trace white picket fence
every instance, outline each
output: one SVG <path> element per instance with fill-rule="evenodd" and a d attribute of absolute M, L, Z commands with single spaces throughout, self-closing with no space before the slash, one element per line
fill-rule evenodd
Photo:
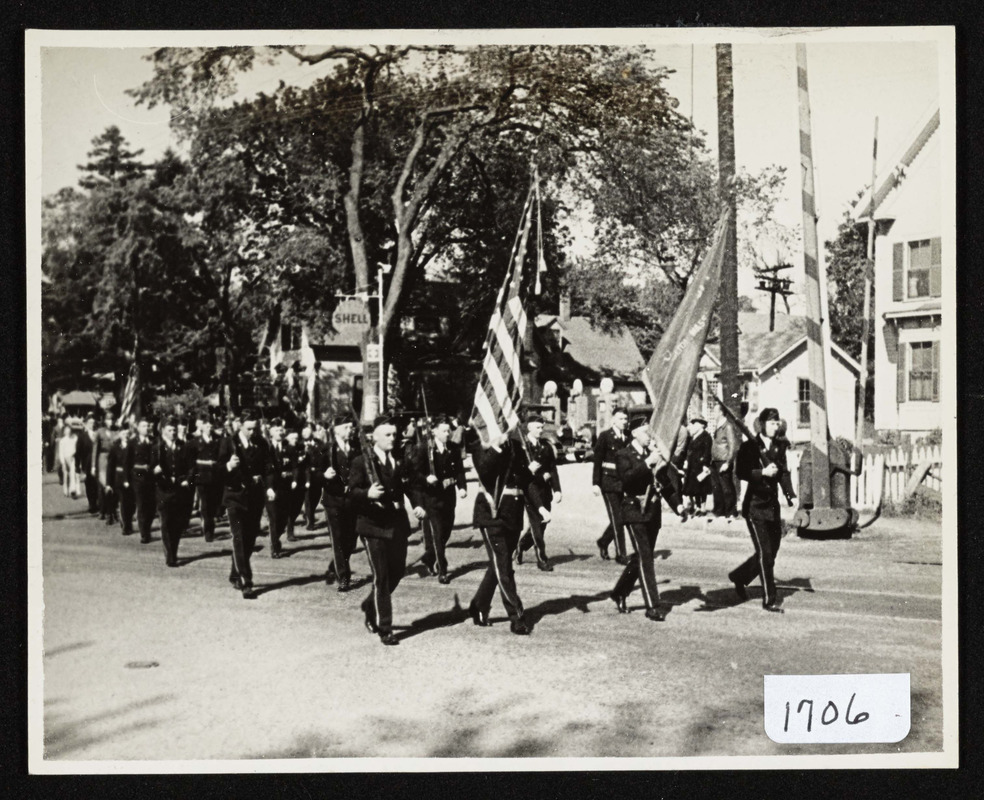
<path fill-rule="evenodd" d="M 920 465 L 928 462 L 932 465 L 921 484 L 935 491 L 942 491 L 942 449 L 940 445 L 930 446 L 908 447 L 900 446 L 893 449 L 876 449 L 865 455 L 860 476 L 851 476 L 852 507 L 859 509 L 874 509 L 882 499 L 897 502 L 904 500 L 906 488 L 910 478 Z M 799 463 L 801 451 L 792 449 L 788 454 L 788 463 L 792 476 L 792 482 L 798 493 L 799 479 Z"/>

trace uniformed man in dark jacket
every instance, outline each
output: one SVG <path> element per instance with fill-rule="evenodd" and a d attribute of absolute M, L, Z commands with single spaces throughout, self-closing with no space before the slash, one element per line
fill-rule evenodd
<path fill-rule="evenodd" d="M 524 476 L 526 508 L 530 528 L 521 538 L 517 552 L 518 563 L 522 563 L 523 553 L 533 546 L 538 568 L 544 571 L 552 571 L 553 567 L 547 558 L 544 539 L 545 529 L 550 520 L 552 503 L 560 503 L 562 499 L 560 480 L 557 471 L 557 458 L 551 444 L 542 438 L 544 418 L 536 414 L 527 420 L 526 446 L 522 450 L 521 463 L 516 468 L 529 474 Z M 529 458 L 525 458 L 528 450 Z"/>
<path fill-rule="evenodd" d="M 270 440 L 268 453 L 270 460 L 268 471 L 270 478 L 270 487 L 274 494 L 268 499 L 266 506 L 271 542 L 271 558 L 276 559 L 282 558 L 281 538 L 287 528 L 292 488 L 296 488 L 298 481 L 298 466 L 293 453 L 284 440 L 285 424 L 283 419 L 277 417 L 271 421 L 269 431 Z"/>
<path fill-rule="evenodd" d="M 199 431 L 190 444 L 193 464 L 193 482 L 198 495 L 199 512 L 201 516 L 203 536 L 206 542 L 214 542 L 216 518 L 221 500 L 223 488 L 223 474 L 219 459 L 220 438 L 214 435 L 212 417 L 204 412 L 198 419 Z"/>
<path fill-rule="evenodd" d="M 83 430 L 79 432 L 76 453 L 78 468 L 82 475 L 89 513 L 95 514 L 99 512 L 99 486 L 96 462 L 95 464 L 97 434 L 95 428 L 95 413 L 89 412 L 85 418 Z"/>
<path fill-rule="evenodd" d="M 324 481 L 323 468 L 319 471 L 315 467 L 318 460 L 318 453 L 322 446 L 321 442 L 313 436 L 314 427 L 310 421 L 306 421 L 301 428 L 300 443 L 304 451 L 305 462 L 304 481 L 304 510 L 306 530 L 311 531 L 316 528 L 317 510 L 322 494 Z"/>
<path fill-rule="evenodd" d="M 629 440 L 625 430 L 628 420 L 625 408 L 617 407 L 612 411 L 612 427 L 600 434 L 594 447 L 594 467 L 592 475 L 593 492 L 596 496 L 600 494 L 604 501 L 609 523 L 602 535 L 596 542 L 602 559 L 609 560 L 608 546 L 614 541 L 615 545 L 617 563 L 625 565 L 628 561 L 624 527 L 620 517 L 621 497 L 621 487 L 617 477 L 615 457 L 618 452 L 628 445 Z"/>
<path fill-rule="evenodd" d="M 227 507 L 233 541 L 232 563 L 229 580 L 241 592 L 246 600 L 255 598 L 250 560 L 259 531 L 265 501 L 272 499 L 270 461 L 267 443 L 257 434 L 258 418 L 254 415 L 247 415 L 235 435 L 222 441 L 219 452 L 219 462 L 224 474 L 223 504 Z"/>
<path fill-rule="evenodd" d="M 463 499 L 467 494 L 467 485 L 460 452 L 449 445 L 450 421 L 443 417 L 435 420 L 432 426 L 433 441 L 423 441 L 413 452 L 412 466 L 422 490 L 423 506 L 427 515 L 422 524 L 424 537 L 425 551 L 422 561 L 430 574 L 437 575 L 440 583 L 445 584 L 450 582 L 446 553 L 446 546 L 453 529 L 457 496 Z"/>
<path fill-rule="evenodd" d="M 140 541 L 145 544 L 151 541 L 150 532 L 156 512 L 156 490 L 152 471 L 153 443 L 150 437 L 150 420 L 142 419 L 137 422 L 136 438 L 129 447 L 125 459 L 125 472 L 128 484 L 133 490 Z"/>
<path fill-rule="evenodd" d="M 296 542 L 295 527 L 296 520 L 304 504 L 307 480 L 307 454 L 299 439 L 299 430 L 296 426 L 287 430 L 284 445 L 287 454 L 287 458 L 293 469 L 293 474 L 288 493 L 286 527 L 286 538 L 288 542 Z"/>
<path fill-rule="evenodd" d="M 474 440 L 466 441 L 479 479 L 480 489 L 474 507 L 473 526 L 479 529 L 483 537 L 489 561 L 489 565 L 476 593 L 469 606 L 469 612 L 475 625 L 486 627 L 490 625 L 489 616 L 492 601 L 497 585 L 513 634 L 528 635 L 531 631 L 524 618 L 524 610 L 516 588 L 512 560 L 518 546 L 522 528 L 525 505 L 525 482 L 529 480 L 529 471 L 517 468 L 523 461 L 519 443 L 503 435 L 496 437 L 487 448 L 483 448 L 476 435 L 469 431 Z"/>
<path fill-rule="evenodd" d="M 347 592 L 350 587 L 351 574 L 349 561 L 356 542 L 355 524 L 356 518 L 348 493 L 348 484 L 352 463 L 358 450 L 352 441 L 353 421 L 348 414 L 335 415 L 328 441 L 314 452 L 312 464 L 312 472 L 320 475 L 323 481 L 323 502 L 332 549 L 332 560 L 326 573 L 326 580 L 329 585 L 337 579 L 339 592 Z"/>
<path fill-rule="evenodd" d="M 107 489 L 113 515 L 118 517 L 121 525 L 123 535 L 131 535 L 133 531 L 133 521 L 135 510 L 135 502 L 133 489 L 126 473 L 126 465 L 130 450 L 132 446 L 128 424 L 125 422 L 121 424 L 119 433 L 110 450 L 107 462 L 107 475 L 110 482 L 111 489 Z"/>
<path fill-rule="evenodd" d="M 627 613 L 627 597 L 639 580 L 648 619 L 663 622 L 664 616 L 659 607 L 659 597 L 654 568 L 653 555 L 656 541 L 661 525 L 661 506 L 655 484 L 654 469 L 662 460 L 660 454 L 650 450 L 651 439 L 647 416 L 637 415 L 630 423 L 632 443 L 616 455 L 616 470 L 623 489 L 622 519 L 630 536 L 634 552 L 613 590 L 612 597 L 621 613 Z"/>
<path fill-rule="evenodd" d="M 782 539 L 782 526 L 778 496 L 778 487 L 784 475 L 788 473 L 784 451 L 775 440 L 781 417 L 775 408 L 763 408 L 758 418 L 760 431 L 755 440 L 745 440 L 739 448 L 736 465 L 737 478 L 748 482 L 742 505 L 742 515 L 745 519 L 756 553 L 728 575 L 741 601 L 747 599 L 746 586 L 759 576 L 763 587 L 763 605 L 766 610 L 777 613 L 783 613 L 777 594 L 774 577 L 774 562 Z"/>
<path fill-rule="evenodd" d="M 161 532 L 167 567 L 178 567 L 177 554 L 179 542 L 187 523 L 188 496 L 191 492 L 192 464 L 186 443 L 176 437 L 177 421 L 173 418 L 167 418 L 161 426 L 161 440 L 153 447 L 151 459 L 151 470 L 155 480 L 157 508 L 161 519 Z"/>
<path fill-rule="evenodd" d="M 372 590 L 362 604 L 367 630 L 378 634 L 383 645 L 396 645 L 398 641 L 392 632 L 392 616 L 391 595 L 405 573 L 409 524 L 403 502 L 404 495 L 410 500 L 415 518 L 422 520 L 425 516 L 419 489 L 411 484 L 411 476 L 403 464 L 392 456 L 396 430 L 389 417 L 382 416 L 374 420 L 371 451 L 361 453 L 354 458 L 349 479 L 349 492 L 357 515 L 356 530 L 364 544 L 372 572 Z M 374 471 L 379 480 L 372 477 Z"/>
<path fill-rule="evenodd" d="M 109 454 L 116 439 L 116 429 L 113 412 L 106 412 L 102 422 L 95 432 L 93 442 L 94 451 L 92 458 L 97 484 L 97 503 L 101 519 L 105 519 L 106 525 L 111 525 L 115 521 L 115 509 L 116 505 L 112 490 L 113 475 L 109 474 L 108 467 Z"/>

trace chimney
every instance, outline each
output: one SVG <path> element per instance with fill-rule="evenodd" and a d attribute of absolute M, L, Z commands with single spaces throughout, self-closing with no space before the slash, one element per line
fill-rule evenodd
<path fill-rule="evenodd" d="M 560 295 L 558 313 L 559 321 L 563 323 L 569 321 L 570 317 L 570 293 L 568 289 L 563 289 Z"/>

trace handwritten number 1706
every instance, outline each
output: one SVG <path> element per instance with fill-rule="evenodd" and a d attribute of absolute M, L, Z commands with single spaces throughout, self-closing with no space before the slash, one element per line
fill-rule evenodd
<path fill-rule="evenodd" d="M 832 724 L 840 718 L 840 713 L 835 703 L 830 699 L 820 714 L 820 723 L 825 726 Z M 853 693 L 849 701 L 844 716 L 844 721 L 849 725 L 859 724 L 870 718 L 868 712 L 858 712 L 852 719 L 851 712 L 856 693 Z M 795 710 L 797 714 L 803 713 L 804 707 L 808 706 L 806 730 L 811 733 L 814 713 L 814 701 L 810 699 L 802 699 Z M 791 709 L 791 703 L 787 701 L 785 705 L 785 716 L 784 731 L 788 733 Z"/>

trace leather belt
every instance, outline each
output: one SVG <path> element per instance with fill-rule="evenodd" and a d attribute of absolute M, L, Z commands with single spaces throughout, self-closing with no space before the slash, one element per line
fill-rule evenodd
<path fill-rule="evenodd" d="M 133 464 L 133 468 L 135 469 L 139 469 L 146 470 L 150 467 L 146 464 Z"/>
<path fill-rule="evenodd" d="M 452 478 L 446 478 L 441 481 L 442 487 L 446 489 L 454 485 L 456 479 Z"/>
<path fill-rule="evenodd" d="M 502 494 L 504 496 L 522 496 L 523 493 L 521 489 L 514 487 L 508 487 L 503 489 Z"/>
<path fill-rule="evenodd" d="M 125 472 L 125 468 L 123 467 L 118 466 L 114 468 L 116 473 L 120 473 Z"/>
<path fill-rule="evenodd" d="M 214 460 L 209 460 L 197 459 L 196 462 L 197 465 L 208 465 L 210 466 L 218 463 Z"/>
<path fill-rule="evenodd" d="M 614 463 L 610 462 L 602 462 L 601 466 L 604 468 L 615 470 L 616 469 L 616 465 Z"/>
<path fill-rule="evenodd" d="M 292 477 L 292 472 L 290 471 L 282 471 L 281 474 L 282 478 L 288 478 Z"/>

